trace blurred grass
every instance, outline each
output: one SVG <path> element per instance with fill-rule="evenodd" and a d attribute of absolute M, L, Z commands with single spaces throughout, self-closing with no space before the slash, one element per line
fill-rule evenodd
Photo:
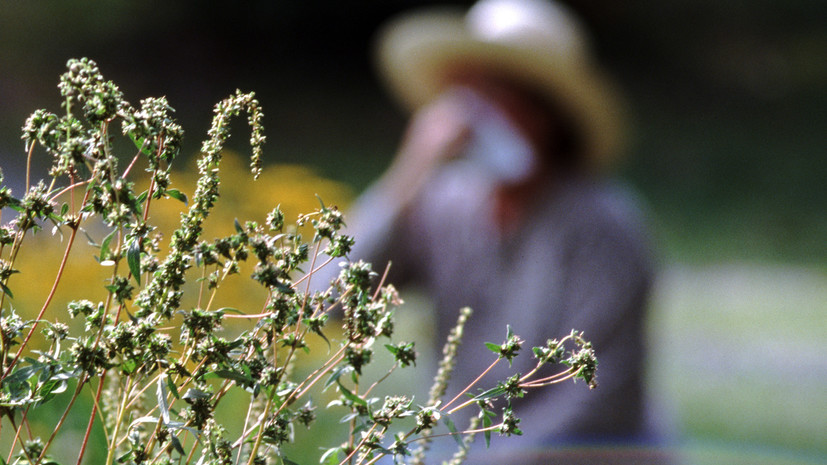
<path fill-rule="evenodd" d="M 810 463 L 808 456 L 827 460 L 827 444 L 823 441 L 827 427 L 827 366 L 823 363 L 827 349 L 827 272 L 814 268 L 733 263 L 725 265 L 671 267 L 664 272 L 654 300 L 651 331 L 653 337 L 652 384 L 657 391 L 665 395 L 675 409 L 694 464 L 749 463 L 747 457 L 765 455 L 778 458 L 756 463 Z M 801 462 L 784 460 L 795 458 L 797 453 Z"/>

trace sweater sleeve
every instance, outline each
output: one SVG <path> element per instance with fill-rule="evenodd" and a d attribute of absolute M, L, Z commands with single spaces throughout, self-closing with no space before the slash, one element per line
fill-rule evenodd
<path fill-rule="evenodd" d="M 653 270 L 647 238 L 639 221 L 634 215 L 615 216 L 597 212 L 566 232 L 569 236 L 562 266 L 564 276 L 556 306 L 550 313 L 557 314 L 549 328 L 563 336 L 572 330 L 583 331 L 585 339 L 592 342 L 598 362 L 597 373 L 598 388 L 590 390 L 582 380 L 549 386 L 542 391 L 529 393 L 517 414 L 523 416 L 525 431 L 540 431 L 544 444 L 560 440 L 627 440 L 648 434 L 645 415 L 644 397 L 645 340 L 644 325 L 649 293 L 653 278 Z"/>

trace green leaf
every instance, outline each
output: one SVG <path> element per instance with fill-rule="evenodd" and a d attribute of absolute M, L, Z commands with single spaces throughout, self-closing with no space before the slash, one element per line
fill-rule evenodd
<path fill-rule="evenodd" d="M 149 416 L 145 416 L 139 418 L 135 420 L 130 424 L 128 429 L 132 429 L 135 425 L 143 423 L 157 423 L 159 419 L 157 417 Z"/>
<path fill-rule="evenodd" d="M 505 393 L 505 387 L 499 386 L 490 389 L 474 396 L 472 400 L 477 401 L 481 400 L 485 400 L 498 397 Z"/>
<path fill-rule="evenodd" d="M 319 463 L 325 465 L 336 465 L 341 462 L 339 458 L 341 452 L 343 452 L 342 447 L 336 447 L 326 450 L 325 452 L 320 458 Z"/>
<path fill-rule="evenodd" d="M 181 398 L 178 391 L 177 387 L 170 377 L 165 377 L 166 381 L 167 388 L 171 391 L 173 395 L 176 399 L 180 399 Z"/>
<path fill-rule="evenodd" d="M 41 363 L 35 365 L 22 368 L 15 371 L 10 375 L 6 377 L 5 382 L 9 384 L 14 384 L 21 383 L 27 380 L 38 372 L 42 367 Z"/>
<path fill-rule="evenodd" d="M 331 373 L 330 378 L 326 381 L 324 385 L 323 390 L 325 390 L 333 384 L 338 382 L 339 378 L 344 374 L 352 370 L 352 367 L 348 366 L 341 366 L 335 370 Z"/>
<path fill-rule="evenodd" d="M 240 315 L 244 315 L 245 313 L 238 309 L 230 307 L 222 307 L 215 311 L 217 312 L 228 313 L 234 313 Z"/>
<path fill-rule="evenodd" d="M 218 370 L 213 373 L 218 377 L 235 381 L 244 385 L 252 385 L 254 382 L 253 378 L 249 376 L 239 372 L 228 370 Z"/>
<path fill-rule="evenodd" d="M 22 205 L 19 199 L 16 199 L 12 198 L 7 206 L 12 209 L 18 212 L 23 212 L 26 210 L 25 209 Z"/>
<path fill-rule="evenodd" d="M 135 360 L 131 359 L 126 359 L 121 365 L 121 370 L 126 374 L 133 374 L 137 367 L 137 363 Z"/>
<path fill-rule="evenodd" d="M 488 349 L 498 355 L 500 354 L 501 345 L 493 343 L 487 342 L 486 341 L 485 345 Z"/>
<path fill-rule="evenodd" d="M 130 450 L 116 459 L 117 464 L 118 463 L 123 463 L 132 458 L 133 451 Z"/>
<path fill-rule="evenodd" d="M 234 225 L 235 229 L 238 234 L 242 234 L 244 231 L 237 218 L 235 219 L 234 220 Z"/>
<path fill-rule="evenodd" d="M 100 263 L 103 264 L 108 261 L 112 261 L 111 256 L 110 248 L 110 244 L 112 240 L 117 232 L 117 228 L 109 234 L 105 237 L 101 244 L 100 259 Z"/>
<path fill-rule="evenodd" d="M 359 415 L 360 414 L 354 412 L 343 416 L 339 421 L 340 424 L 348 423 L 349 422 L 353 419 L 358 417 Z M 341 402 L 337 402 L 339 403 L 335 405 L 341 405 Z"/>
<path fill-rule="evenodd" d="M 52 223 L 56 226 L 57 226 L 61 223 L 65 221 L 64 220 L 63 216 L 55 213 L 50 213 L 47 218 L 52 221 Z"/>
<path fill-rule="evenodd" d="M 312 329 L 312 332 L 319 336 L 327 343 L 328 348 L 329 350 L 332 346 L 330 340 L 325 336 L 321 330 L 317 329 Z M 306 353 L 309 353 L 309 347 L 304 347 Z"/>
<path fill-rule="evenodd" d="M 491 430 L 488 429 L 492 424 L 491 416 L 486 414 L 485 415 L 486 411 L 483 411 L 482 418 L 482 425 L 485 430 L 484 435 L 486 444 L 486 448 L 489 448 L 490 446 Z"/>
<path fill-rule="evenodd" d="M 367 407 L 368 405 L 366 401 L 352 392 L 346 388 L 337 380 L 337 382 L 340 391 L 345 398 L 351 401 L 356 404 Z"/>
<path fill-rule="evenodd" d="M 178 436 L 172 435 L 170 437 L 171 443 L 173 447 L 179 454 L 183 456 L 187 454 L 186 453 L 177 437 Z"/>
<path fill-rule="evenodd" d="M 55 395 L 66 391 L 68 384 L 65 380 L 61 380 L 51 379 L 43 384 L 38 391 L 38 395 L 42 398 L 40 404 L 45 403 L 52 399 Z"/>
<path fill-rule="evenodd" d="M 138 318 L 137 318 L 131 314 L 128 310 L 125 309 L 125 312 L 132 323 L 137 323 L 139 322 Z"/>
<path fill-rule="evenodd" d="M 0 288 L 2 288 L 2 291 L 11 298 L 12 298 L 13 300 L 14 296 L 12 292 L 5 284 L 0 282 Z"/>
<path fill-rule="evenodd" d="M 145 144 L 145 139 L 143 138 L 138 139 L 131 132 L 127 134 L 130 139 L 141 152 L 142 153 L 147 156 L 151 156 L 152 154 L 148 147 Z"/>
<path fill-rule="evenodd" d="M 462 440 L 462 435 L 458 434 L 458 430 L 452 420 L 447 416 L 442 417 L 443 422 L 451 433 L 451 435 L 460 448 L 465 448 Z"/>
<path fill-rule="evenodd" d="M 182 429 L 187 431 L 191 433 L 198 443 L 201 443 L 200 438 L 202 431 L 191 427 L 183 426 L 178 429 Z"/>
<path fill-rule="evenodd" d="M 194 388 L 190 388 L 181 398 L 184 400 L 197 399 L 202 399 L 211 397 L 211 394 Z"/>
<path fill-rule="evenodd" d="M 178 190 L 179 189 L 167 189 L 165 192 L 166 195 L 180 201 L 186 205 L 188 206 L 188 200 L 186 195 Z"/>
<path fill-rule="evenodd" d="M 134 237 L 130 242 L 127 251 L 127 261 L 130 273 L 135 279 L 138 285 L 141 286 L 141 265 L 140 260 L 141 248 L 140 244 L 142 239 L 138 237 Z"/>
<path fill-rule="evenodd" d="M 166 376 L 162 375 L 158 380 L 158 385 L 156 393 L 159 408 L 165 425 L 170 423 L 170 418 L 169 407 L 166 398 Z"/>

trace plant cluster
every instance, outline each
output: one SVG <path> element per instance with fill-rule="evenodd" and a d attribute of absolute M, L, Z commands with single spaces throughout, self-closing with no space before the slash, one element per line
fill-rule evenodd
<path fill-rule="evenodd" d="M 191 198 L 172 186 L 169 167 L 180 152 L 183 133 L 166 98 L 147 98 L 134 108 L 113 82 L 104 80 L 94 61 L 73 58 L 59 84 L 64 110 L 60 115 L 39 109 L 26 121 L 23 131 L 29 167 L 37 146 L 52 158 L 49 180 L 32 183 L 27 169 L 25 195 L 17 197 L 0 181 L 0 208 L 16 210 L 16 217 L 0 228 L 0 438 L 11 438 L 0 464 L 82 463 L 93 429 L 101 430 L 106 444 L 106 464 L 290 464 L 290 444 L 296 428 L 313 428 L 319 399 L 331 398 L 326 408 L 341 411 L 343 434 L 321 454 L 321 464 L 373 463 L 386 456 L 421 464 L 430 439 L 441 435 L 454 436 L 460 448 L 454 462 L 460 462 L 474 434 L 522 434 L 510 401 L 533 389 L 579 377 L 593 387 L 596 362 L 591 345 L 577 332 L 532 349 L 538 364 L 531 372 L 512 376 L 482 390 L 482 376 L 450 401 L 442 401 L 470 309 L 463 309 L 448 342 L 428 401 L 420 405 L 404 394 L 379 398 L 371 393 L 391 372 L 416 363 L 414 343 L 393 341 L 393 312 L 401 302 L 395 289 L 366 262 L 346 260 L 354 239 L 340 232 L 345 220 L 337 208 L 325 205 L 290 224 L 277 206 L 261 221 L 234 222 L 234 233 L 207 241 L 202 228 L 219 197 L 219 167 L 233 118 L 244 113 L 251 128 L 252 174 L 261 173 L 263 136 L 261 107 L 252 93 L 237 92 L 215 106 L 213 122 L 198 161 L 199 180 Z M 15 309 L 14 295 L 27 289 L 14 264 L 28 237 L 48 227 L 66 246 L 51 289 L 39 309 Z M 97 294 L 79 296 L 63 309 L 51 305 L 80 232 L 96 246 L 98 263 L 112 272 Z M 254 308 L 216 307 L 215 298 L 228 278 L 247 268 L 252 268 L 251 277 L 263 290 L 264 299 Z M 89 418 L 75 458 L 53 456 L 50 449 L 69 418 Z M 187 206 L 175 231 L 159 231 L 148 219 L 153 202 L 184 201 Z M 488 346 L 493 354 L 492 366 L 520 355 L 522 341 L 508 328 L 505 342 Z M 229 429 L 218 405 L 239 393 L 245 401 L 243 426 Z M 363 369 L 373 361 L 379 340 L 395 361 L 384 377 L 370 381 Z M 310 352 L 312 336 L 324 341 L 322 361 L 300 376 L 297 368 Z M 41 410 L 54 407 L 61 400 L 47 434 L 39 435 L 29 420 Z M 315 272 L 337 259 L 345 259 L 337 277 L 330 283 L 312 282 Z M 125 159 L 115 153 L 115 122 L 137 149 Z M 451 414 L 463 408 L 478 408 L 480 413 L 468 428 L 460 428 L 451 421 Z M 149 188 L 139 192 L 133 179 L 141 168 L 149 175 Z M 92 397 L 91 413 L 76 406 L 83 392 Z M 540 375 L 541 366 L 563 364 L 556 375 Z M 242 331 L 227 331 L 230 320 L 242 323 Z M 183 303 L 186 293 L 194 294 L 195 306 Z M 395 427 L 404 418 L 411 418 L 411 426 Z"/>

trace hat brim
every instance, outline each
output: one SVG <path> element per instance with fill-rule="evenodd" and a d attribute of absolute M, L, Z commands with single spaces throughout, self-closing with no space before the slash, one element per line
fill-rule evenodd
<path fill-rule="evenodd" d="M 557 105 L 563 113 L 569 115 L 582 141 L 583 155 L 591 168 L 604 169 L 614 162 L 622 144 L 622 114 L 619 94 L 610 81 L 589 63 L 565 63 L 553 54 L 538 53 L 535 49 L 480 40 L 467 32 L 462 11 L 435 9 L 402 17 L 388 24 L 380 33 L 377 40 L 376 59 L 380 74 L 393 95 L 410 111 L 414 111 L 440 94 L 464 68 L 488 70 L 493 74 L 523 85 Z"/>

